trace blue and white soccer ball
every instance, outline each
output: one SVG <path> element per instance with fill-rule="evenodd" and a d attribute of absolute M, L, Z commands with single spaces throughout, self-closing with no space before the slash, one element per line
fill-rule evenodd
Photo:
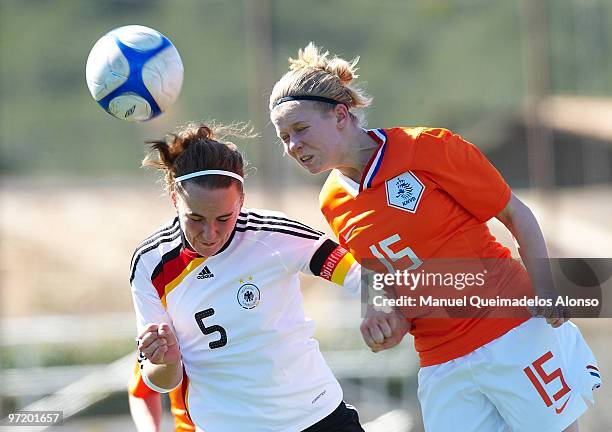
<path fill-rule="evenodd" d="M 136 122 L 150 120 L 168 109 L 176 100 L 180 92 L 183 80 L 183 65 L 179 53 L 172 43 L 161 33 L 145 26 L 129 25 L 112 30 L 97 41 L 89 55 L 86 67 L 86 79 L 89 90 L 94 99 L 110 114 L 120 119 Z"/>

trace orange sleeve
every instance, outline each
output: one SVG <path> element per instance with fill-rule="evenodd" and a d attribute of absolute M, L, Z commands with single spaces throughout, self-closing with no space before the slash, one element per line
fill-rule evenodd
<path fill-rule="evenodd" d="M 128 385 L 128 392 L 129 394 L 138 398 L 144 398 L 153 392 L 144 382 L 141 375 L 140 370 L 140 365 L 138 361 L 136 361 L 134 368 L 129 380 Z"/>
<path fill-rule="evenodd" d="M 460 136 L 445 129 L 426 129 L 418 136 L 414 162 L 415 169 L 426 171 L 435 183 L 463 207 L 481 221 L 486 221 L 498 214 L 507 204 L 511 195 L 511 189 L 497 170 L 480 151 L 476 146 L 465 140 Z"/>
<path fill-rule="evenodd" d="M 183 386 L 188 382 L 184 374 L 184 380 L 181 386 L 169 393 L 171 407 L 171 411 L 174 417 L 175 428 L 174 432 L 195 432 L 195 427 L 190 418 L 185 405 Z M 151 389 L 144 383 L 140 370 L 140 365 L 137 360 L 134 369 L 130 377 L 128 385 L 128 393 L 133 396 L 139 398 L 146 398 L 155 391 Z"/>

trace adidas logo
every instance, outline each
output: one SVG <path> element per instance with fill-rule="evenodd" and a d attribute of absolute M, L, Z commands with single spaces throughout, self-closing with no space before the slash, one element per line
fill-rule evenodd
<path fill-rule="evenodd" d="M 199 273 L 197 276 L 197 279 L 205 279 L 214 277 L 214 275 L 209 269 L 206 265 Z"/>

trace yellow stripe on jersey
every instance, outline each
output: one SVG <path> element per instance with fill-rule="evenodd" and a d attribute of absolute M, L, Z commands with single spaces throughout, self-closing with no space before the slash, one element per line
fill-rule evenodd
<path fill-rule="evenodd" d="M 344 281 L 347 274 L 351 267 L 356 261 L 352 254 L 348 253 L 344 255 L 344 256 L 336 266 L 333 272 L 331 277 L 331 281 L 339 285 L 344 285 Z"/>
<path fill-rule="evenodd" d="M 167 308 L 166 298 L 168 294 L 182 282 L 185 277 L 206 260 L 206 258 L 201 257 L 199 258 L 194 258 L 177 277 L 165 286 L 164 294 L 161 299 L 164 308 Z"/>

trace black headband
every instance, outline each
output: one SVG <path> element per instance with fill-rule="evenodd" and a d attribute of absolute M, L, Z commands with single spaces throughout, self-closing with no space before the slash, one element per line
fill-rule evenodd
<path fill-rule="evenodd" d="M 289 96 L 283 97 L 279 99 L 274 102 L 273 109 L 282 103 L 289 101 L 297 101 L 304 100 L 324 102 L 335 105 L 341 104 L 341 102 L 334 100 L 330 98 L 320 96 L 302 95 L 298 95 L 294 96 Z"/>

